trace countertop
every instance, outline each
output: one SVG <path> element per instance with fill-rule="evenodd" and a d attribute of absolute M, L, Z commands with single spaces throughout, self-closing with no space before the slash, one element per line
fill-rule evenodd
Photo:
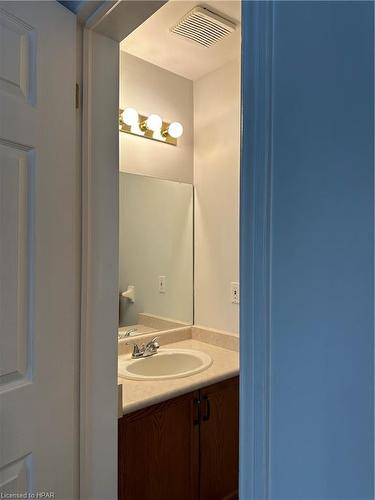
<path fill-rule="evenodd" d="M 188 339 L 163 345 L 163 349 L 171 349 L 176 348 L 197 350 L 202 351 L 210 355 L 213 361 L 210 367 L 202 372 L 187 377 L 156 381 L 132 380 L 119 377 L 117 382 L 122 385 L 123 401 L 122 399 L 123 415 L 195 390 L 238 375 L 239 371 L 239 354 L 240 353 L 211 344 L 193 339 Z M 119 355 L 119 360 L 129 358 L 130 354 Z"/>

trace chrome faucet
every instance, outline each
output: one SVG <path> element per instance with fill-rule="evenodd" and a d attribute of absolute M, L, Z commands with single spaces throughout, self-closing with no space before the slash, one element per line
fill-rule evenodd
<path fill-rule="evenodd" d="M 137 331 L 137 328 L 133 328 L 129 329 L 124 332 L 118 332 L 118 339 L 122 339 L 130 336 L 132 333 Z"/>
<path fill-rule="evenodd" d="M 154 337 L 151 341 L 146 344 L 141 344 L 141 346 L 138 346 L 138 344 L 134 342 L 128 343 L 128 345 L 133 345 L 133 347 L 132 358 L 136 358 L 135 359 L 143 357 L 148 357 L 158 353 L 157 352 L 160 346 L 157 340 L 160 337 Z"/>

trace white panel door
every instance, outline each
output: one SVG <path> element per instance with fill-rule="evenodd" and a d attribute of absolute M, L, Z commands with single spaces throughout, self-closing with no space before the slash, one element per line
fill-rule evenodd
<path fill-rule="evenodd" d="M 73 15 L 56 2 L 27 2 L 0 2 L 0 497 L 5 498 L 7 493 L 34 494 L 41 492 L 53 493 L 55 498 L 70 499 L 78 497 L 78 376 L 77 363 L 79 327 L 80 261 L 80 206 L 79 173 L 75 158 L 75 92 L 76 23 Z"/>

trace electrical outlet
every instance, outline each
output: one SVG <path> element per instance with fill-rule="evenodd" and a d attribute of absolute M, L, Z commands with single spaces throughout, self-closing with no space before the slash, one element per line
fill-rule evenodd
<path fill-rule="evenodd" d="M 239 304 L 240 302 L 240 287 L 238 282 L 232 282 L 231 285 L 231 302 L 234 304 Z"/>
<path fill-rule="evenodd" d="M 159 293 L 166 293 L 166 276 L 159 276 L 158 283 L 159 281 Z"/>

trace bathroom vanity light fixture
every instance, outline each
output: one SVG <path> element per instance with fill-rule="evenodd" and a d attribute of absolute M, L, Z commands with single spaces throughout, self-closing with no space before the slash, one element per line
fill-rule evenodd
<path fill-rule="evenodd" d="M 173 122 L 169 125 L 168 129 L 165 130 L 161 133 L 165 136 L 169 136 L 176 139 L 182 136 L 183 132 L 183 126 L 178 122 Z"/>
<path fill-rule="evenodd" d="M 147 116 L 139 114 L 134 108 L 125 108 L 124 110 L 120 109 L 119 114 L 119 131 L 154 140 L 176 146 L 177 144 L 177 139 L 183 135 L 183 126 L 178 122 L 169 123 L 162 120 L 160 116 L 156 114 L 151 114 Z"/>
<path fill-rule="evenodd" d="M 156 114 L 151 114 L 141 125 L 141 129 L 145 131 L 148 130 L 152 132 L 156 133 L 161 130 L 163 124 L 162 120 L 160 116 Z"/>
<path fill-rule="evenodd" d="M 129 126 L 137 125 L 139 120 L 139 116 L 137 111 L 133 108 L 127 108 L 122 112 L 121 116 L 124 123 Z"/>

